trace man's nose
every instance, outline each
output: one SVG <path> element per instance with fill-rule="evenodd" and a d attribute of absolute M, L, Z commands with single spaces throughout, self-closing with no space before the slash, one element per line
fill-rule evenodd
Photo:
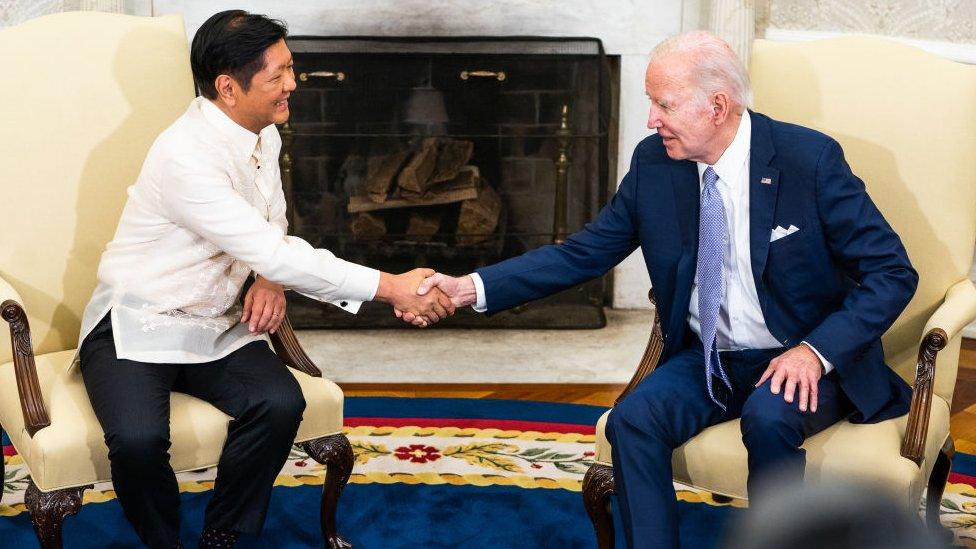
<path fill-rule="evenodd" d="M 648 129 L 655 130 L 661 127 L 662 124 L 660 118 L 659 114 L 656 108 L 652 105 L 649 110 L 647 125 Z"/>
<path fill-rule="evenodd" d="M 297 87 L 297 83 L 295 78 L 293 75 L 285 78 L 285 91 L 290 92 L 294 91 Z"/>

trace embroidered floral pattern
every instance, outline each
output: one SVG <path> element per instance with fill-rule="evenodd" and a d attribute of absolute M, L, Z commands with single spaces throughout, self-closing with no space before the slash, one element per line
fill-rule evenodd
<path fill-rule="evenodd" d="M 26 490 L 28 483 L 29 476 L 26 467 L 11 467 L 4 470 L 3 488 L 1 493 L 12 492 L 16 492 Z"/>
<path fill-rule="evenodd" d="M 146 332 L 153 331 L 161 327 L 171 327 L 175 326 L 194 327 L 213 331 L 218 334 L 224 333 L 236 324 L 238 316 L 228 315 L 210 318 L 191 314 L 178 309 L 156 312 L 149 304 L 143 304 L 142 309 L 142 315 L 140 315 L 141 331 Z"/>
<path fill-rule="evenodd" d="M 414 444 L 407 446 L 402 446 L 396 449 L 395 455 L 398 460 L 408 460 L 413 463 L 426 463 L 429 461 L 435 461 L 441 457 L 436 448 L 430 446 L 426 446 L 422 444 Z"/>
<path fill-rule="evenodd" d="M 371 458 L 386 456 L 392 454 L 383 444 L 373 443 L 367 440 L 353 440 L 351 443 L 356 464 L 366 464 Z"/>
<path fill-rule="evenodd" d="M 942 525 L 952 529 L 957 539 L 967 540 L 970 547 L 976 545 L 973 541 L 976 540 L 976 487 L 965 484 L 951 482 L 947 484 L 941 503 L 940 516 Z"/>

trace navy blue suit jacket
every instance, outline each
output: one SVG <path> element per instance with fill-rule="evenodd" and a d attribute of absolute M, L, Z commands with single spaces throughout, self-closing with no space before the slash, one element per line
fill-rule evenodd
<path fill-rule="evenodd" d="M 752 113 L 750 168 L 750 236 L 752 271 L 767 329 L 786 348 L 807 340 L 834 366 L 842 388 L 856 409 L 852 422 L 873 422 L 907 413 L 911 390 L 884 362 L 880 338 L 912 298 L 919 279 L 900 240 L 867 194 L 863 182 L 851 172 L 838 142 L 819 132 Z M 670 160 L 658 135 L 652 135 L 637 145 L 629 170 L 609 204 L 602 209 L 597 218 L 560 245 L 545 246 L 477 271 L 484 283 L 489 315 L 601 276 L 640 246 L 650 275 L 665 341 L 662 362 L 690 344 L 701 344 L 686 322 L 696 266 L 699 222 L 699 178 L 695 162 Z M 770 243 L 772 228 L 797 226 L 800 231 Z"/>

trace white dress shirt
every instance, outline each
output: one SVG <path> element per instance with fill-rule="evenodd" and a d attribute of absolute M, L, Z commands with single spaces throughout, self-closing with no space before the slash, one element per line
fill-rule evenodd
<path fill-rule="evenodd" d="M 749 166 L 751 139 L 751 121 L 749 113 L 745 110 L 733 140 L 712 168 L 718 176 L 717 186 L 725 209 L 729 244 L 725 254 L 723 270 L 724 299 L 720 308 L 717 329 L 716 342 L 718 350 L 765 349 L 782 346 L 768 330 L 760 305 L 751 266 L 749 178 L 750 174 Z M 693 283 L 689 309 L 688 322 L 692 330 L 701 337 L 698 309 L 698 285 L 697 273 Z M 484 284 L 477 273 L 472 273 L 477 295 L 474 310 L 481 312 L 486 310 Z M 833 366 L 812 346 L 804 342 L 820 359 L 827 373 Z M 704 185 L 702 177 L 708 165 L 698 161 L 700 192 Z"/>
<path fill-rule="evenodd" d="M 720 308 L 717 326 L 716 345 L 719 350 L 764 349 L 782 346 L 767 329 L 759 303 L 757 291 L 751 267 L 749 182 L 749 167 L 751 132 L 751 120 L 747 110 L 743 115 L 733 140 L 712 168 L 718 176 L 717 187 L 725 209 L 726 225 L 729 237 L 723 264 L 724 299 Z M 689 325 L 696 334 L 701 335 L 698 308 L 699 289 L 697 273 L 692 286 L 688 318 Z M 697 161 L 700 191 L 704 188 L 702 177 L 709 165 Z"/>
<path fill-rule="evenodd" d="M 309 297 L 335 304 L 352 313 L 376 294 L 380 271 L 341 260 L 325 249 L 316 249 L 300 238 L 287 236 L 286 207 L 277 160 L 282 143 L 276 127 L 271 124 L 256 135 L 233 121 L 210 101 L 200 96 L 192 102 L 186 112 L 159 136 L 150 149 L 137 180 L 131 187 L 114 237 L 101 256 L 97 286 L 83 316 L 79 344 L 110 309 L 117 357 L 149 363 L 188 363 L 213 361 L 263 336 L 250 334 L 247 325 L 239 322 L 242 310 L 238 302 L 243 283 L 251 271 Z"/>

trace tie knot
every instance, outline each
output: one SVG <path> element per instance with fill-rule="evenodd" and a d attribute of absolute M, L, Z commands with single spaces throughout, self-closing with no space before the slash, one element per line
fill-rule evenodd
<path fill-rule="evenodd" d="M 705 186 L 713 186 L 717 183 L 718 177 L 713 168 L 711 167 L 707 167 L 703 175 L 703 182 Z"/>

